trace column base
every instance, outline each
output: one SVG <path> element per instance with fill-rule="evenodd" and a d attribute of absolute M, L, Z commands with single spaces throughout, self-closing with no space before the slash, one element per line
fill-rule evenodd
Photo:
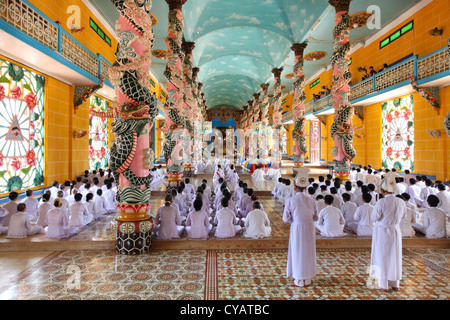
<path fill-rule="evenodd" d="M 154 227 L 152 219 L 141 221 L 122 221 L 116 220 L 117 229 L 116 230 L 116 252 L 123 255 L 139 255 L 149 253 L 151 246 L 151 240 L 153 227 Z"/>
<path fill-rule="evenodd" d="M 183 177 L 193 177 L 194 175 L 194 168 L 192 164 L 185 164 L 184 167 Z"/>
<path fill-rule="evenodd" d="M 184 173 L 185 172 L 181 172 L 177 173 L 167 173 L 168 179 L 168 183 L 166 187 L 166 192 L 171 194 L 172 190 L 177 190 L 183 177 Z"/>
<path fill-rule="evenodd" d="M 350 172 L 338 172 L 334 171 L 334 176 L 335 178 L 339 178 L 342 181 L 350 180 L 349 179 Z"/>

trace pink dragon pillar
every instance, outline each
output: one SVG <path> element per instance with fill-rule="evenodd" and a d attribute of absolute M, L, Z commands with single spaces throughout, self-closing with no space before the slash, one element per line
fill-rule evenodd
<path fill-rule="evenodd" d="M 329 3 L 334 7 L 336 12 L 335 21 L 336 26 L 333 31 L 334 45 L 334 52 L 331 61 L 333 72 L 332 99 L 333 108 L 335 109 L 334 122 L 331 127 L 330 134 L 336 144 L 331 153 L 335 156 L 334 163 L 334 175 L 342 180 L 348 180 L 351 162 L 357 154 L 353 146 L 353 140 L 354 130 L 352 124 L 352 118 L 354 111 L 349 99 L 350 83 L 352 76 L 349 70 L 348 63 L 348 54 L 351 48 L 349 37 L 350 25 L 349 7 L 351 0 L 330 0 Z"/>
<path fill-rule="evenodd" d="M 184 102 L 183 98 L 184 92 L 183 71 L 184 53 L 182 49 L 182 39 L 184 27 L 184 22 L 182 12 L 182 7 L 188 0 L 165 0 L 169 6 L 168 23 L 168 35 L 166 39 L 166 43 L 168 50 L 166 67 L 164 74 L 168 81 L 167 83 L 168 97 L 164 108 L 164 112 L 166 117 L 165 126 L 162 130 L 165 134 L 166 142 L 163 148 L 167 166 L 166 168 L 168 179 L 167 192 L 171 193 L 173 189 L 177 189 L 183 177 L 184 172 L 182 151 L 183 147 L 182 137 L 186 130 L 193 131 L 189 122 L 187 122 L 183 116 L 183 110 Z"/>
<path fill-rule="evenodd" d="M 195 47 L 195 43 L 183 41 L 182 44 L 182 48 L 184 51 L 183 71 L 184 89 L 184 119 L 186 123 L 190 123 L 193 130 L 190 135 L 186 134 L 183 138 L 184 142 L 184 177 L 192 177 L 194 173 L 193 158 L 193 135 L 195 131 L 195 127 L 196 119 L 195 115 L 196 111 L 194 108 L 195 104 L 193 70 L 193 59 L 192 52 Z"/>
<path fill-rule="evenodd" d="M 282 153 L 281 152 L 282 148 L 281 144 L 282 142 L 281 138 L 282 120 L 282 105 L 281 101 L 282 97 L 281 84 L 281 74 L 284 68 L 273 68 L 272 72 L 274 76 L 274 89 L 273 112 L 273 124 L 272 126 L 275 132 L 273 136 L 274 140 L 273 149 L 273 154 L 272 167 L 275 169 L 281 168 Z"/>
<path fill-rule="evenodd" d="M 294 130 L 293 128 L 292 136 L 294 143 L 294 174 L 296 174 L 297 169 L 304 166 L 304 156 L 308 151 L 305 134 L 306 119 L 304 116 L 304 104 L 306 97 L 304 90 L 305 83 L 304 66 L 304 61 L 303 57 L 304 51 L 307 45 L 296 43 L 291 48 L 294 52 L 295 56 L 294 75 L 295 73 L 296 80 L 293 85 L 294 96 L 294 100 L 292 108 L 293 112 Z"/>
<path fill-rule="evenodd" d="M 120 215 L 116 220 L 116 249 L 120 254 L 131 255 L 147 253 L 150 249 L 151 237 L 151 232 L 154 226 L 153 220 L 148 214 L 151 205 L 150 200 L 152 177 L 149 173 L 149 169 L 153 166 L 154 156 L 149 146 L 149 137 L 156 116 L 158 112 L 156 99 L 152 94 L 150 80 L 148 75 L 151 62 L 151 50 L 153 46 L 153 33 L 152 28 L 155 22 L 150 13 L 151 2 L 115 0 L 114 4 L 121 15 L 116 25 L 118 36 L 120 40 L 116 53 L 116 62 L 110 69 L 110 77 L 116 89 L 117 106 L 114 110 L 104 114 L 105 117 L 114 117 L 112 131 L 115 136 L 115 141 L 110 150 L 109 164 L 118 186 L 117 195 L 117 209 Z"/>

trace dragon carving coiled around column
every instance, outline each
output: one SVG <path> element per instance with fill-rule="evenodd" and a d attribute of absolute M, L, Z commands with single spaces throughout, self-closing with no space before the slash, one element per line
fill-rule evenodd
<path fill-rule="evenodd" d="M 183 93 L 184 81 L 183 72 L 184 54 L 182 48 L 182 38 L 184 27 L 184 22 L 181 8 L 171 8 L 169 5 L 168 24 L 168 35 L 165 41 L 168 49 L 167 62 L 164 75 L 168 81 L 167 83 L 168 97 L 165 106 L 166 119 L 164 128 L 161 129 L 165 134 L 166 142 L 163 148 L 164 156 L 166 160 L 168 173 L 179 173 L 184 171 L 182 155 L 180 154 L 182 148 L 186 148 L 186 141 L 180 141 L 180 138 L 184 136 L 183 131 L 188 130 L 190 135 L 194 130 L 193 126 L 190 120 L 185 118 L 185 113 L 183 109 L 184 101 Z M 186 0 L 179 0 L 181 5 Z"/>
<path fill-rule="evenodd" d="M 333 154 L 335 158 L 335 172 L 350 173 L 350 164 L 356 155 L 356 152 L 353 146 L 353 139 L 354 131 L 352 125 L 352 118 L 354 111 L 349 100 L 349 86 L 352 76 L 348 66 L 348 54 L 351 48 L 349 37 L 350 19 L 348 11 L 341 11 L 336 14 L 336 26 L 333 31 L 334 43 L 334 53 L 331 59 L 331 63 L 333 68 L 333 81 L 332 94 L 333 106 L 335 110 L 334 121 L 331 127 L 330 133 L 335 142 L 335 146 L 333 149 Z"/>
<path fill-rule="evenodd" d="M 118 185 L 117 199 L 118 203 L 148 203 L 150 198 L 152 177 L 148 172 L 154 159 L 150 149 L 141 150 L 139 139 L 149 137 L 150 130 L 154 124 L 154 120 L 158 113 L 157 102 L 150 89 L 151 85 L 148 75 L 148 69 L 151 63 L 151 50 L 154 42 L 152 28 L 154 22 L 150 14 L 152 0 L 112 0 L 120 15 L 116 25 L 119 41 L 116 53 L 116 61 L 110 69 L 110 78 L 116 88 L 117 102 L 113 110 L 106 113 L 98 113 L 94 115 L 109 118 L 114 118 L 112 125 L 116 140 L 110 148 L 109 164 Z M 146 153 L 149 160 L 147 166 L 137 170 L 132 166 L 135 161 L 142 165 L 144 161 L 136 156 L 139 151 Z"/>
<path fill-rule="evenodd" d="M 293 84 L 294 97 L 293 110 L 294 126 L 292 136 L 295 148 L 294 153 L 294 163 L 300 164 L 304 164 L 304 157 L 308 150 L 305 133 L 306 123 L 306 119 L 304 116 L 304 103 L 306 100 L 306 95 L 304 89 L 305 83 L 304 64 L 303 51 L 306 46 L 304 43 L 291 48 L 296 51 L 295 58 L 295 64 L 293 70 L 297 80 Z"/>

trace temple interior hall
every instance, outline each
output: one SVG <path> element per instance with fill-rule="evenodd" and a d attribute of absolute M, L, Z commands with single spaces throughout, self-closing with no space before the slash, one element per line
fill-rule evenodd
<path fill-rule="evenodd" d="M 0 0 L 0 300 L 144 300 L 251 301 L 342 300 L 449 300 L 450 259 L 450 0 L 70 0 Z M 355 209 L 382 200 L 382 181 L 395 175 L 395 195 L 404 201 L 412 214 L 408 226 L 412 233 L 401 236 L 402 277 L 399 290 L 380 290 L 370 276 L 373 235 L 359 235 L 355 212 L 344 211 L 343 193 L 352 193 Z M 295 196 L 298 184 L 307 182 L 317 215 L 325 210 L 325 201 L 335 194 L 334 208 L 342 214 L 340 234 L 329 235 L 317 221 L 314 228 L 317 270 L 310 286 L 299 287 L 287 273 L 292 225 L 284 220 L 287 203 Z M 265 213 L 266 236 L 250 236 L 250 212 Z M 235 203 L 231 236 L 219 235 L 219 211 L 231 212 L 231 202 Z M 194 219 L 190 212 L 204 212 L 206 236 L 193 238 Z M 439 237 L 426 232 L 432 212 L 441 215 Z M 176 236 L 165 236 L 168 215 L 170 211 Z M 13 227 L 27 232 L 14 237 Z"/>

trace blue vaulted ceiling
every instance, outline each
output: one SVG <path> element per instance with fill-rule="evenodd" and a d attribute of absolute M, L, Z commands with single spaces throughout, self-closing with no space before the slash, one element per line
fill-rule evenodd
<path fill-rule="evenodd" d="M 199 82 L 203 83 L 202 91 L 205 95 L 206 104 L 210 109 L 222 107 L 240 109 L 253 99 L 253 94 L 261 92 L 260 84 L 266 83 L 273 84 L 272 68 L 284 67 L 281 79 L 286 94 L 291 90 L 294 79 L 287 79 L 284 75 L 293 72 L 294 56 L 290 46 L 295 43 L 308 43 L 305 54 L 316 51 L 323 51 L 327 53 L 326 58 L 316 61 L 305 61 L 305 74 L 307 79 L 329 65 L 333 50 L 332 31 L 334 27 L 335 9 L 325 0 L 188 0 L 183 6 L 183 13 L 185 25 L 184 39 L 189 42 L 195 42 L 195 48 L 193 52 L 194 65 L 200 69 Z M 421 0 L 353 0 L 350 5 L 350 14 L 367 11 L 370 6 L 376 4 L 380 10 L 378 17 L 383 28 Z M 168 6 L 165 0 L 153 0 L 152 12 L 158 20 L 158 24 L 154 27 L 155 39 L 154 49 L 167 50 L 164 40 L 167 35 Z M 110 0 L 88 0 L 97 8 L 99 13 L 114 27 L 118 15 Z M 380 30 L 363 27 L 351 31 L 350 36 L 353 43 L 363 42 Z M 167 81 L 163 74 L 166 61 L 154 57 L 151 70 L 163 87 Z"/>

